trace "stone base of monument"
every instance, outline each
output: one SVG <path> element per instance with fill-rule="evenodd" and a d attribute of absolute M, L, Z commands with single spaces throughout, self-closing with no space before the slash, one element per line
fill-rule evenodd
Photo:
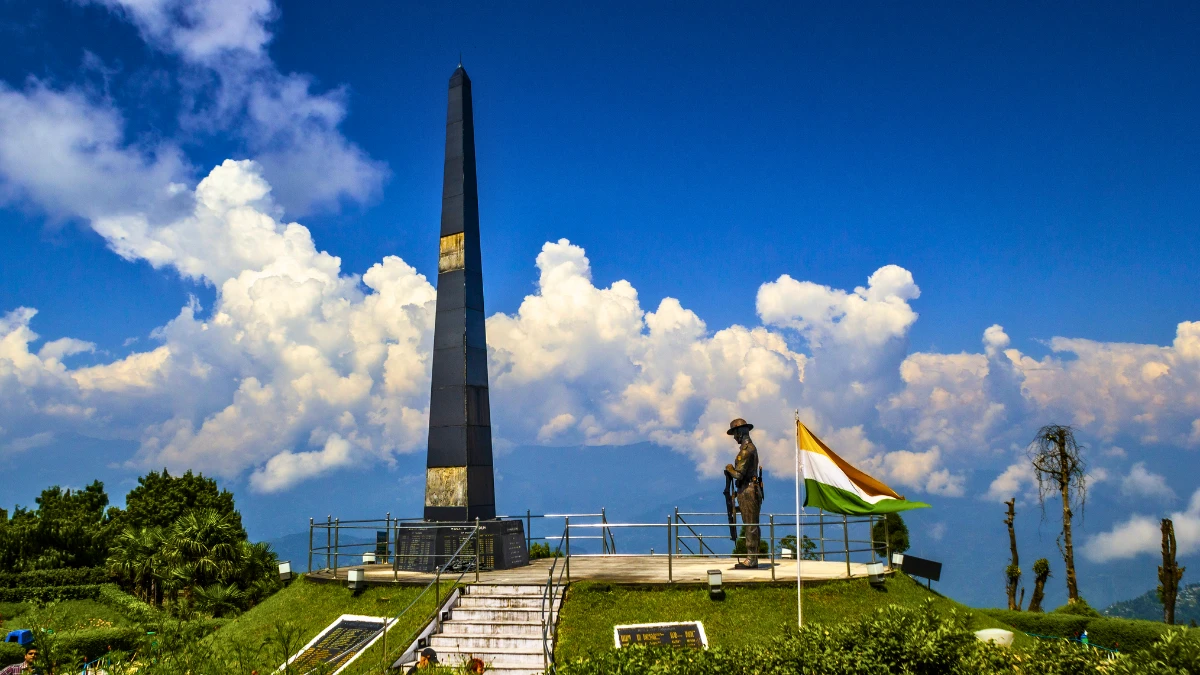
<path fill-rule="evenodd" d="M 426 522 L 402 523 L 397 534 L 395 553 L 397 570 L 430 573 L 449 560 L 448 572 L 475 571 L 477 559 L 479 571 L 505 570 L 529 565 L 529 558 L 523 520 L 497 520 L 479 522 L 480 533 L 478 538 L 472 538 L 475 528 L 475 523 L 442 523 Z"/>

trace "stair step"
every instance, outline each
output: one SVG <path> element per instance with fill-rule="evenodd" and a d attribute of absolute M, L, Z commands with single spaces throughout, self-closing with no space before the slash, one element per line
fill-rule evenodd
<path fill-rule="evenodd" d="M 468 621 L 529 622 L 541 622 L 543 615 L 540 609 L 488 608 L 467 609 L 457 608 L 451 611 L 451 619 L 455 620 Z M 552 622 L 556 620 L 558 612 L 554 611 L 546 614 Z"/>
<path fill-rule="evenodd" d="M 454 648 L 440 649 L 433 647 L 438 655 L 439 662 L 445 665 L 456 666 L 476 657 L 482 660 L 491 666 L 490 672 L 502 668 L 524 668 L 537 669 L 533 672 L 541 672 L 545 665 L 542 648 L 539 642 L 536 649 L 506 648 L 493 648 L 486 651 Z"/>
<path fill-rule="evenodd" d="M 469 609 L 480 608 L 522 608 L 537 609 L 550 604 L 548 600 L 538 597 L 525 596 L 475 595 L 466 595 L 459 599 L 458 606 Z"/>
<path fill-rule="evenodd" d="M 543 633 L 543 625 L 539 622 L 481 622 L 456 620 L 442 622 L 442 634 L 475 635 L 507 635 L 516 636 L 535 635 L 540 637 Z"/>
<path fill-rule="evenodd" d="M 440 633 L 430 637 L 430 646 L 439 652 L 444 649 L 453 649 L 459 651 L 485 652 L 490 653 L 497 649 L 524 649 L 535 650 L 540 653 L 543 643 L 542 635 L 509 636 L 452 634 Z"/>
<path fill-rule="evenodd" d="M 468 593 L 472 595 L 522 595 L 526 596 L 533 595 L 540 597 L 546 593 L 546 585 L 513 585 L 498 584 L 494 585 L 472 585 L 468 587 Z M 561 596 L 563 587 L 555 585 L 553 592 Z"/>

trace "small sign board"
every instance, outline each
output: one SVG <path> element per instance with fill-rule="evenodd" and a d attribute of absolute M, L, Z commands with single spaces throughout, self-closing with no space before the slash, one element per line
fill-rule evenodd
<path fill-rule="evenodd" d="M 892 559 L 893 564 L 899 566 L 902 571 L 909 575 L 928 579 L 932 581 L 939 581 L 942 563 L 906 554 L 893 554 Z"/>
<path fill-rule="evenodd" d="M 614 643 L 617 648 L 635 645 L 658 645 L 707 649 L 708 643 L 702 622 L 697 621 L 687 621 L 683 622 L 620 625 L 614 626 Z"/>

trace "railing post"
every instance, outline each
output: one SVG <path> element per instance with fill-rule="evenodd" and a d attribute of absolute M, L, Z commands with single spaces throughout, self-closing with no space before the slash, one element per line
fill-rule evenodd
<path fill-rule="evenodd" d="M 399 552 L 398 545 L 400 526 L 399 518 L 393 525 L 392 537 L 394 542 L 396 542 L 396 555 L 392 556 L 393 576 L 394 581 L 398 581 Z"/>
<path fill-rule="evenodd" d="M 570 541 L 569 516 L 564 516 L 565 524 L 564 530 L 565 536 L 565 570 L 568 583 L 570 583 L 571 578 L 570 573 Z"/>
<path fill-rule="evenodd" d="M 848 517 L 843 513 L 843 527 L 846 558 L 846 570 L 847 578 L 851 578 L 851 569 L 850 554 L 848 534 Z"/>
<path fill-rule="evenodd" d="M 327 536 L 327 540 L 325 550 L 325 566 L 327 570 L 330 569 L 332 548 L 332 519 L 331 514 L 327 514 L 326 532 Z"/>
<path fill-rule="evenodd" d="M 391 545 L 391 522 L 390 511 L 386 514 L 385 535 L 385 546 L 384 559 L 378 562 L 386 562 L 390 559 Z"/>
<path fill-rule="evenodd" d="M 602 554 L 608 554 L 608 542 L 606 534 L 606 514 L 605 507 L 601 507 L 601 515 L 600 513 L 602 527 L 599 530 L 602 541 Z"/>
<path fill-rule="evenodd" d="M 306 572 L 312 572 L 313 543 L 314 521 L 310 516 L 310 522 L 308 554 L 308 559 Z"/>
<path fill-rule="evenodd" d="M 475 529 L 474 533 L 475 545 L 475 582 L 479 584 L 480 564 L 480 558 L 481 542 L 479 534 L 480 521 L 479 517 L 476 517 L 475 522 Z"/>
<path fill-rule="evenodd" d="M 678 534 L 679 514 L 677 505 L 674 509 L 674 528 L 675 532 L 674 543 L 674 552 L 677 557 L 681 554 L 680 539 Z"/>
<path fill-rule="evenodd" d="M 669 583 L 673 583 L 673 559 L 672 538 L 672 520 L 669 515 L 666 520 L 668 540 L 668 545 L 667 549 L 668 553 L 668 579 Z"/>
<path fill-rule="evenodd" d="M 775 533 L 774 514 L 769 514 L 769 530 L 770 553 L 771 575 L 772 581 L 776 581 L 775 562 Z"/>
<path fill-rule="evenodd" d="M 823 563 L 826 559 L 825 541 L 824 518 L 824 512 L 820 510 L 818 511 L 819 523 L 820 551 L 821 559 Z"/>
<path fill-rule="evenodd" d="M 334 520 L 334 536 L 333 565 L 334 577 L 336 580 L 336 572 L 338 568 L 338 559 L 340 551 L 340 518 Z"/>
<path fill-rule="evenodd" d="M 877 558 L 874 536 L 874 525 L 875 515 L 871 514 L 868 519 L 869 531 L 869 546 L 871 550 L 871 561 L 872 563 L 876 562 L 876 556 Z"/>
<path fill-rule="evenodd" d="M 531 511 L 527 508 L 526 523 L 527 552 L 531 545 Z"/>
<path fill-rule="evenodd" d="M 440 604 L 440 577 L 442 569 L 445 565 L 444 563 L 435 567 L 435 604 L 434 608 L 435 616 L 435 626 L 438 619 Z"/>
<path fill-rule="evenodd" d="M 892 564 L 890 550 L 890 540 L 889 523 L 885 514 L 883 517 L 885 540 L 885 553 L 887 557 L 885 563 L 890 570 Z"/>

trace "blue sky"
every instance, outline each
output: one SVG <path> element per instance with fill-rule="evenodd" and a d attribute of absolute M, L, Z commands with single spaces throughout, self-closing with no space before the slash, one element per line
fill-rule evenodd
<path fill-rule="evenodd" d="M 278 505 L 344 488 L 357 466 L 372 471 L 377 490 L 410 492 L 421 465 L 431 289 L 436 246 L 446 81 L 461 55 L 474 83 L 490 356 L 499 453 L 516 458 L 551 447 L 610 449 L 647 440 L 679 474 L 679 497 L 702 491 L 733 450 L 717 429 L 737 414 L 759 422 L 768 469 L 787 479 L 789 411 L 799 409 L 836 449 L 946 512 L 993 518 L 1006 494 L 1032 500 L 1020 450 L 1041 423 L 1073 423 L 1090 448 L 1099 510 L 1085 525 L 1094 563 L 1151 564 L 1147 522 L 1176 512 L 1198 524 L 1181 550 L 1200 551 L 1200 503 L 1190 508 L 1200 430 L 1200 325 L 1197 208 L 1197 9 L 1192 7 L 1045 7 L 762 6 L 734 13 L 718 4 L 463 6 L 375 3 L 332 14 L 326 2 L 11 2 L 0 5 L 0 266 L 0 456 L 38 476 L 0 499 L 25 505 L 48 483 L 80 484 L 93 474 L 123 485 L 148 467 L 196 468 L 221 477 L 242 502 L 270 512 L 246 519 L 266 537 L 291 531 L 312 513 L 288 513 Z M 603 503 L 604 486 L 569 472 L 552 478 Z M 349 496 L 336 502 L 346 511 L 386 506 L 387 498 Z M 229 203 L 264 217 L 250 224 Z"/>

